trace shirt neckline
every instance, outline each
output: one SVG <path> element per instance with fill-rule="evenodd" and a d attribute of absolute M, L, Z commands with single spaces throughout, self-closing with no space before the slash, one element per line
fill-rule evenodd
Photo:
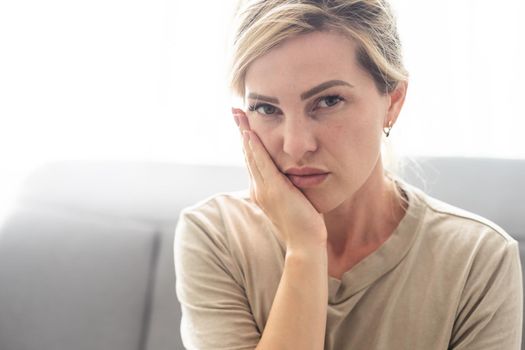
<path fill-rule="evenodd" d="M 410 249 L 418 232 L 421 221 L 424 208 L 421 202 L 420 194 L 416 188 L 408 184 L 396 176 L 392 177 L 396 184 L 408 197 L 409 205 L 404 215 L 391 235 L 381 246 L 347 271 L 343 273 L 340 280 L 328 274 L 329 299 L 329 304 L 336 304 L 345 300 L 369 285 L 378 279 L 397 265 L 406 255 Z"/>

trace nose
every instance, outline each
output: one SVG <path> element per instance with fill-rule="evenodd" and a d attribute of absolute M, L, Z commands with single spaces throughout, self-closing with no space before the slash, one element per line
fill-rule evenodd
<path fill-rule="evenodd" d="M 302 160 L 307 155 L 316 151 L 318 147 L 318 145 L 315 133 L 315 122 L 306 116 L 288 116 L 284 121 L 282 125 L 283 129 L 282 134 L 283 150 L 293 161 L 298 162 Z"/>

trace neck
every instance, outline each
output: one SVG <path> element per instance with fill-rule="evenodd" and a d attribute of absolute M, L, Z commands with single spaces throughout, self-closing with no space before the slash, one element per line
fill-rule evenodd
<path fill-rule="evenodd" d="M 373 247 L 377 247 L 389 237 L 403 216 L 405 208 L 400 205 L 395 194 L 394 182 L 384 175 L 382 163 L 380 159 L 371 175 L 364 184 L 355 194 L 329 213 L 325 213 L 324 218 L 328 233 L 328 246 L 335 256 L 342 256 L 351 251 L 367 250 Z"/>

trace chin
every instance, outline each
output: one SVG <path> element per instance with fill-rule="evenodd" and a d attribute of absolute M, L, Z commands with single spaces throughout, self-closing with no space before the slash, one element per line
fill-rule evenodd
<path fill-rule="evenodd" d="M 339 203 L 337 203 L 334 196 L 330 196 L 325 193 L 315 193 L 315 191 L 308 191 L 304 190 L 306 191 L 302 191 L 305 196 L 310 202 L 315 209 L 321 214 L 327 213 L 331 211 L 337 207 Z"/>

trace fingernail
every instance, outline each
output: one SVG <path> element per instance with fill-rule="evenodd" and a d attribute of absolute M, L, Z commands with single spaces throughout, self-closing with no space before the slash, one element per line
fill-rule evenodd
<path fill-rule="evenodd" d="M 243 109 L 239 108 L 232 107 L 231 110 L 232 110 L 232 114 L 237 114 L 246 115 L 245 111 Z"/>
<path fill-rule="evenodd" d="M 243 134 L 243 138 L 247 141 L 250 141 L 250 138 L 249 131 L 245 130 L 241 133 Z"/>

